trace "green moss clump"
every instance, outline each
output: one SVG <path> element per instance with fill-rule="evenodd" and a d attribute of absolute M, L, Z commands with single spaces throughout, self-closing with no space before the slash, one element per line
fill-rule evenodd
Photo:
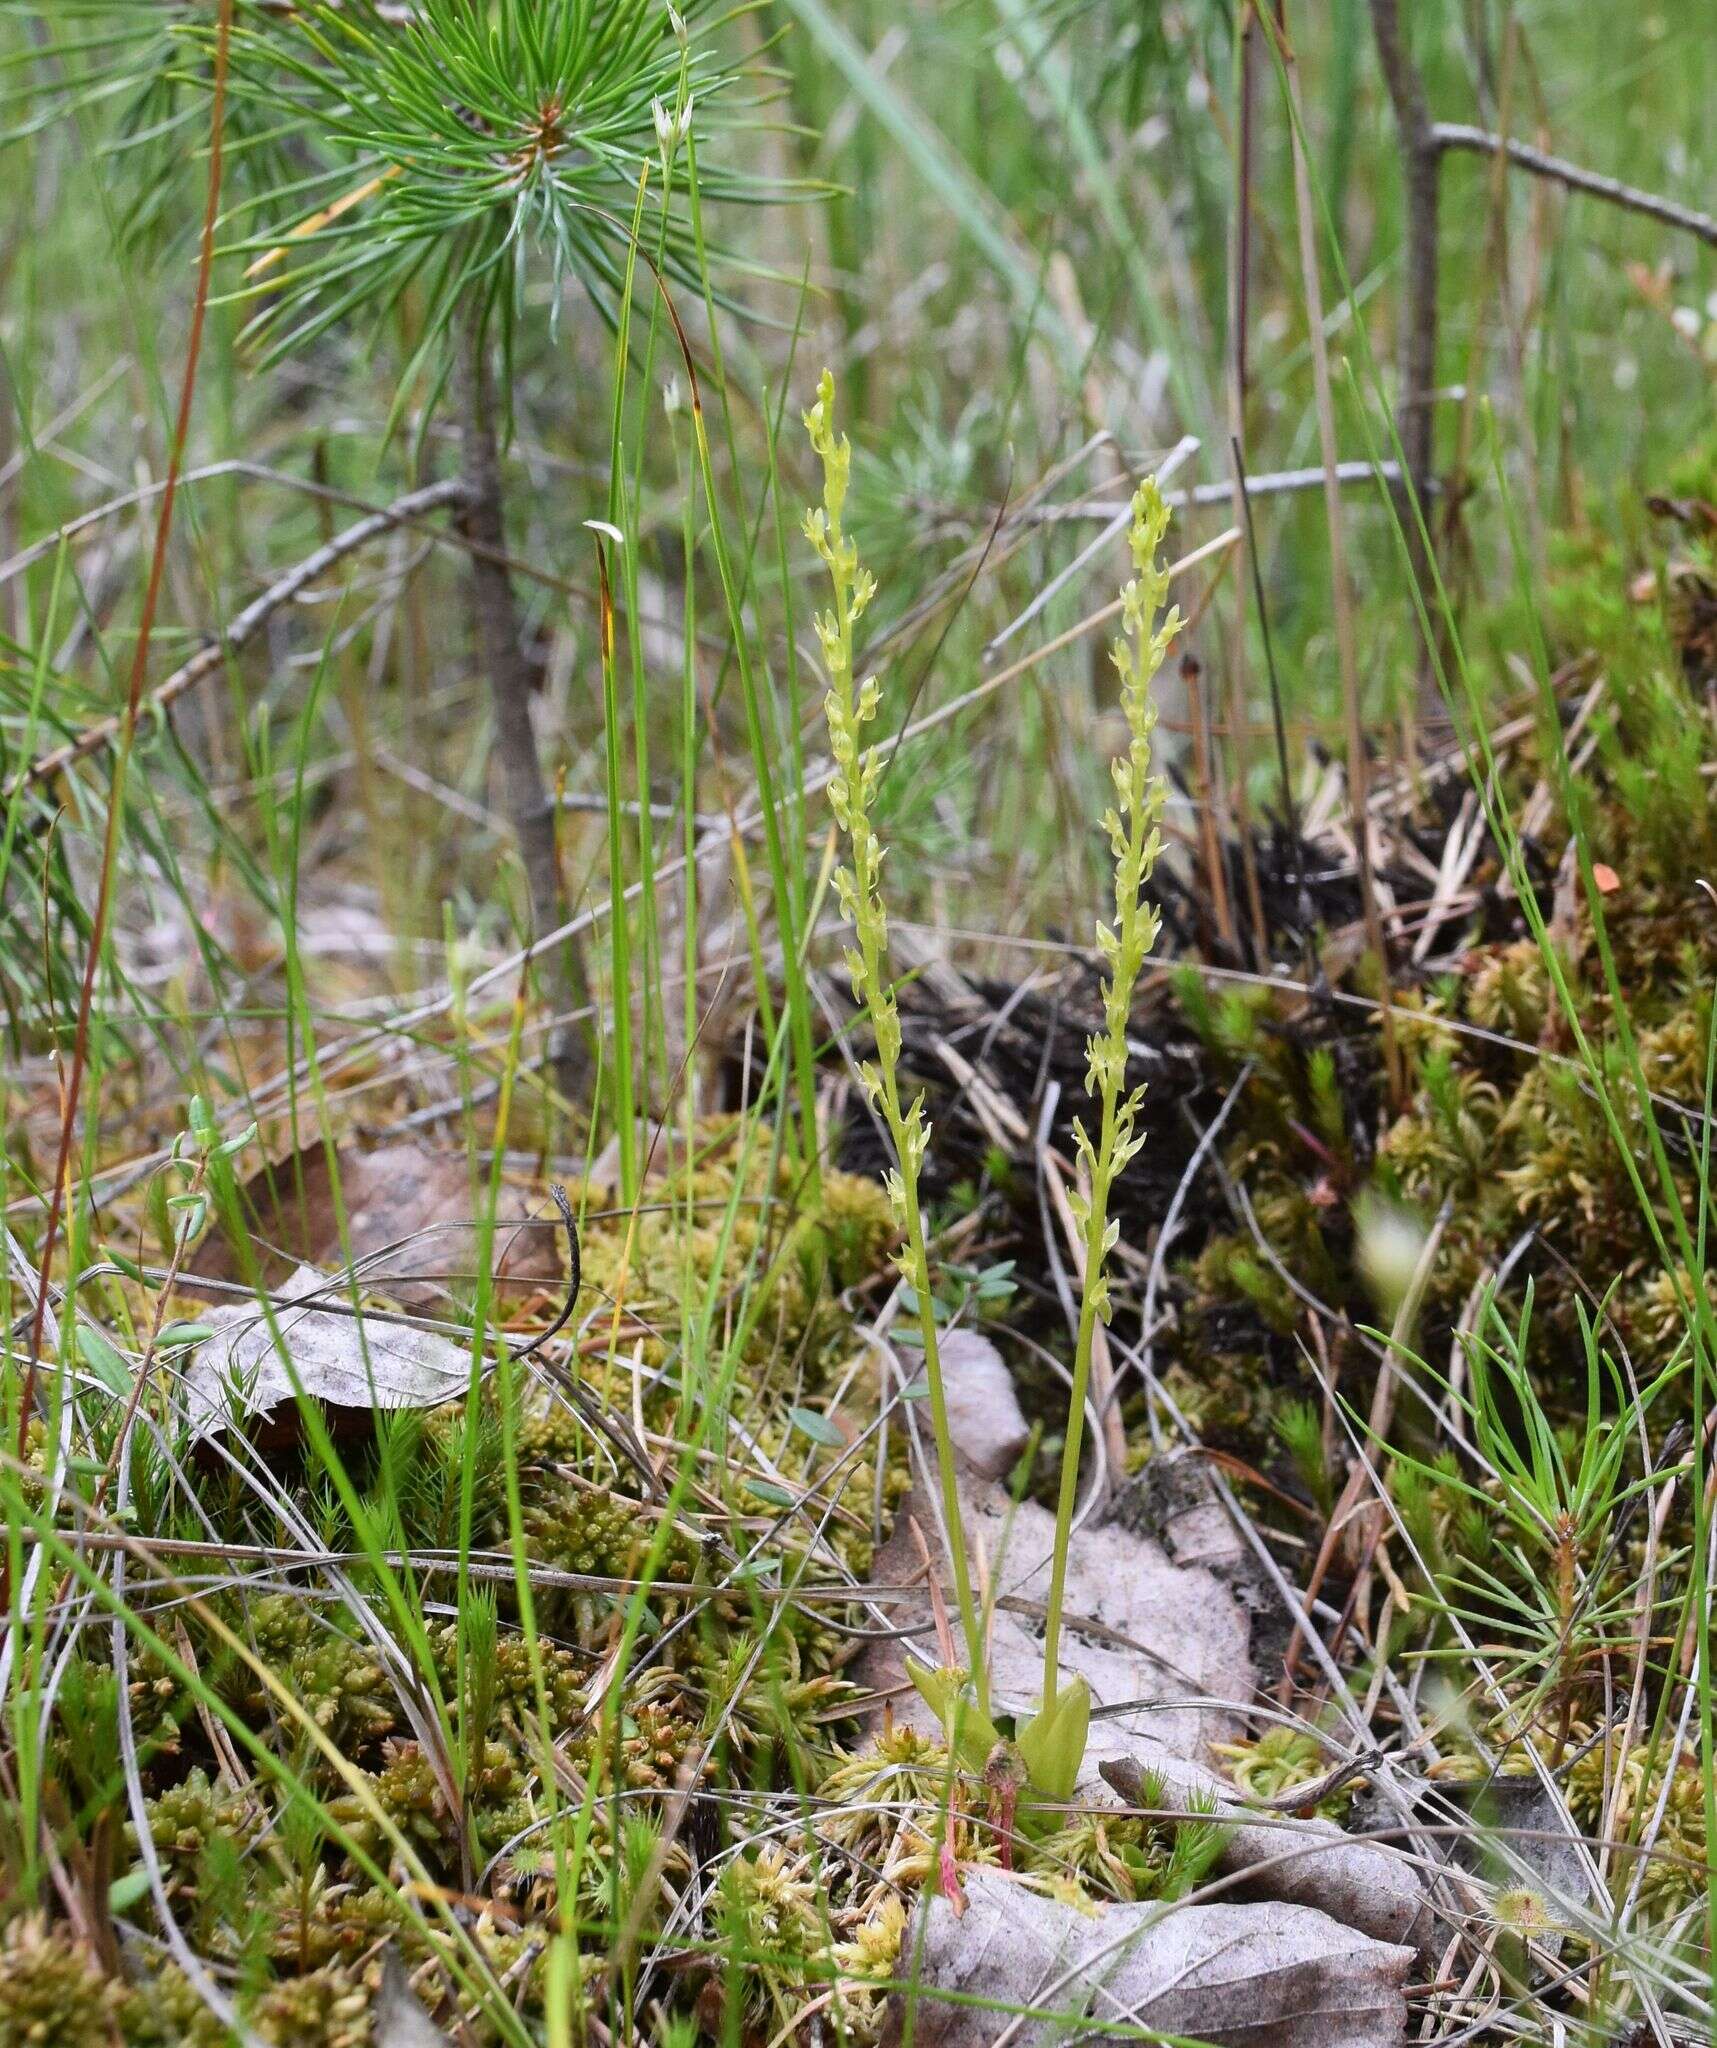
<path fill-rule="evenodd" d="M 1664 1757 L 1653 1759 L 1647 1745 L 1634 1746 L 1624 1758 L 1606 1755 L 1606 1746 L 1600 1739 L 1575 1761 L 1568 1775 L 1570 1809 L 1578 1825 L 1589 1830 L 1601 1829 L 1612 1817 L 1617 1833 L 1638 1837 L 1652 1821 L 1662 1801 L 1662 1821 L 1639 1884 L 1639 1915 L 1648 1922 L 1662 1922 L 1705 1898 L 1710 1865 L 1703 1782 L 1697 1755 L 1682 1755 L 1669 1775 L 1666 1794 Z M 1631 1883 L 1635 1857 L 1620 1858 L 1619 1883 Z M 1619 1777 L 1622 1786 L 1612 1814 L 1610 1804 L 1611 1781 Z"/>
<path fill-rule="evenodd" d="M 376 1744 L 398 1726 L 399 1708 L 393 1689 L 372 1648 L 329 1625 L 306 1600 L 288 1595 L 269 1596 L 247 1607 L 234 1602 L 226 1624 L 247 1638 L 252 1657 L 274 1674 L 326 1735 L 352 1753 Z M 264 1722 L 280 1713 L 280 1702 L 249 1659 L 220 1648 L 211 1660 L 211 1678 L 222 1699 L 252 1720 Z"/>
<path fill-rule="evenodd" d="M 832 1296 L 880 1270 L 896 1236 L 885 1193 L 876 1183 L 833 1169 L 824 1171 L 819 1206 L 807 1210 L 802 1171 L 754 1146 L 739 1167 L 732 1158 L 738 1125 L 709 1126 L 700 1160 L 667 1176 L 656 1200 L 634 1217 L 595 1220 L 583 1240 L 586 1282 L 619 1303 L 646 1365 L 665 1363 L 684 1306 L 713 1299 L 747 1364 L 760 1371 L 779 1358 L 813 1359 L 825 1342 L 846 1328 Z"/>
<path fill-rule="evenodd" d="M 677 1783 L 683 1761 L 698 1742 L 698 1724 L 673 1700 L 644 1700 L 624 1712 L 619 1723 L 617 1748 L 613 1736 L 604 1741 L 600 1727 L 593 1722 L 567 1744 L 568 1754 L 582 1775 L 602 1789 L 611 1789 L 616 1783 L 630 1791 L 665 1791 Z"/>
<path fill-rule="evenodd" d="M 1234 1783 L 1247 1797 L 1276 1801 L 1280 1796 L 1329 1773 L 1331 1751 L 1314 1733 L 1282 1724 L 1273 1724 L 1252 1741 L 1216 1745 L 1217 1752 L 1227 1763 Z M 1317 1804 L 1314 1810 L 1319 1816 L 1339 1821 L 1347 1813 L 1359 1786 L 1354 1780 Z"/>
<path fill-rule="evenodd" d="M 0 1940 L 0 2048 L 112 2048 L 122 1988 L 104 1973 L 95 1957 L 67 1934 L 33 1914 L 14 1919 Z"/>
<path fill-rule="evenodd" d="M 899 1233 L 885 1189 L 878 1183 L 857 1175 L 830 1169 L 823 1174 L 821 1208 L 800 1226 L 803 1252 L 826 1259 L 837 1287 L 853 1287 L 882 1269 Z"/>
<path fill-rule="evenodd" d="M 371 1993 L 343 1966 L 331 1965 L 274 1985 L 257 1999 L 246 2017 L 261 2037 L 275 2048 L 369 2048 Z"/>
<path fill-rule="evenodd" d="M 737 1944 L 734 1952 L 755 1959 L 745 1981 L 744 2000 L 748 2016 L 775 2029 L 786 2024 L 803 2003 L 803 1987 L 814 1976 L 826 1974 L 827 1923 L 818 1876 L 808 1855 L 771 1840 L 751 1854 L 730 1859 L 720 1879 L 716 1915 L 724 1933 Z"/>
<path fill-rule="evenodd" d="M 287 1667 L 287 1683 L 318 1727 L 349 1753 L 374 1743 L 391 1733 L 398 1723 L 399 1709 L 392 1687 L 370 1647 L 337 1635 L 330 1635 L 298 1652 Z"/>
<path fill-rule="evenodd" d="M 164 1963 L 124 1990 L 119 2006 L 120 2028 L 126 2048 L 227 2048 L 234 2038 L 229 2029 L 210 2012 L 198 1993 L 176 1964 Z"/>
<path fill-rule="evenodd" d="M 534 1730 L 538 1708 L 536 1668 L 540 1666 L 551 1728 L 565 1727 L 580 1709 L 582 1692 L 580 1660 L 571 1652 L 539 1636 L 536 1648 L 537 1666 L 533 1666 L 531 1647 L 522 1634 L 507 1632 L 497 1638 L 490 1683 L 495 1707 L 513 1730 Z M 459 1631 L 452 1623 L 429 1634 L 438 1681 L 448 1699 L 456 1695 L 459 1665 Z"/>
<path fill-rule="evenodd" d="M 657 1525 L 641 1502 L 607 1490 L 565 1483 L 533 1488 L 524 1513 L 526 1544 L 533 1561 L 562 1571 L 624 1581 L 640 1578 L 657 1537 Z M 627 1594 L 545 1588 L 536 1597 L 546 1627 L 588 1638 L 598 1632 Z M 670 1530 L 652 1575 L 652 1584 L 685 1585 L 700 1576 L 698 1548 L 678 1529 Z M 656 1612 L 671 1615 L 682 1604 L 673 1595 L 652 1590 L 649 1597 Z"/>
<path fill-rule="evenodd" d="M 1536 1046 L 1551 1016 L 1554 998 L 1544 957 L 1537 941 L 1529 938 L 1495 947 L 1479 956 L 1468 981 L 1467 1014 L 1481 1027 Z"/>
<path fill-rule="evenodd" d="M 246 1833 L 252 1810 L 243 1798 L 216 1789 L 203 1767 L 196 1765 L 181 1783 L 146 1803 L 151 1843 L 168 1865 L 194 1866 L 214 1838 L 223 1837 L 236 1844 Z"/>

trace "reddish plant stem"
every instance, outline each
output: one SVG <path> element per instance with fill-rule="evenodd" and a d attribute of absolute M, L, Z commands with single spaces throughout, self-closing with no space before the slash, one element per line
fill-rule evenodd
<path fill-rule="evenodd" d="M 1398 351 L 1397 423 L 1405 462 L 1404 493 L 1428 509 L 1433 476 L 1436 365 L 1439 316 L 1439 218 L 1441 149 L 1431 117 L 1425 83 L 1403 35 L 1398 0 L 1370 0 L 1374 37 L 1399 133 L 1404 181 L 1404 245 L 1405 291 Z M 1403 506 L 1411 568 L 1429 603 L 1429 569 L 1417 518 Z"/>
<path fill-rule="evenodd" d="M 201 234 L 197 278 L 177 415 L 148 579 L 129 678 L 125 711 L 115 751 L 101 862 L 69 1067 L 62 1091 L 62 1114 L 55 1171 L 39 1265 L 39 1284 L 31 1326 L 19 1426 L 19 1457 L 24 1455 L 30 1416 L 35 1402 L 52 1267 L 63 1211 L 88 1049 L 93 1000 L 109 924 L 127 773 L 141 708 L 153 628 L 158 609 L 180 475 L 188 439 L 211 284 L 223 168 L 227 76 L 234 0 L 220 0 L 213 78 L 209 179 Z"/>

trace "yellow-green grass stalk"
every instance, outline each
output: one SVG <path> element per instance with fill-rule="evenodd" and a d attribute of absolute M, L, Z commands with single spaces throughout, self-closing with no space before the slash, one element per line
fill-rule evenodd
<path fill-rule="evenodd" d="M 887 1129 L 897 1162 L 886 1181 L 904 1243 L 898 1266 L 915 1299 L 924 1355 L 946 1534 L 970 1675 L 980 1713 L 988 1717 L 988 1686 L 983 1634 L 971 1584 L 941 1366 L 919 1180 L 930 1137 L 921 1096 L 903 1101 L 900 1078 L 902 1035 L 898 1005 L 887 967 L 887 918 L 880 886 L 883 851 L 871 812 L 881 768 L 876 747 L 864 745 L 864 730 L 880 707 L 880 687 L 874 676 L 856 680 L 853 635 L 876 590 L 842 524 L 851 468 L 851 441 L 834 431 L 834 379 L 826 369 L 804 423 L 824 473 L 823 504 L 805 516 L 805 533 L 830 574 L 834 603 L 814 621 L 828 680 L 825 709 L 836 773 L 829 786 L 831 804 L 850 858 L 835 874 L 835 888 L 857 944 L 847 949 L 846 963 L 856 996 L 867 1011 L 875 1041 L 875 1057 L 860 1067 L 864 1087 Z"/>
<path fill-rule="evenodd" d="M 1161 615 L 1170 580 L 1158 557 L 1170 516 L 1154 478 L 1147 478 L 1135 495 L 1129 541 L 1135 573 L 1123 592 L 1123 629 L 1112 648 L 1130 740 L 1110 766 L 1117 801 L 1103 818 L 1114 856 L 1114 922 L 1097 927 L 1097 946 L 1107 965 L 1103 1028 L 1088 1041 L 1087 1087 L 1100 1111 L 1095 1139 L 1078 1119 L 1073 1126 L 1082 1183 L 1069 1197 L 1084 1241 L 1083 1290 L 1059 1488 L 1045 1634 L 1044 1705 L 1047 1710 L 1059 1692 L 1059 1641 L 1085 1410 L 1098 1320 L 1109 1321 L 1110 1301 L 1105 1266 L 1120 1229 L 1107 1214 L 1113 1184 L 1146 1142 L 1140 1119 L 1144 1088 L 1126 1086 L 1130 1011 L 1138 978 L 1158 936 L 1160 917 L 1144 893 L 1160 850 L 1164 783 L 1152 770 L 1152 739 L 1157 713 L 1151 686 L 1182 623 L 1177 608 Z"/>

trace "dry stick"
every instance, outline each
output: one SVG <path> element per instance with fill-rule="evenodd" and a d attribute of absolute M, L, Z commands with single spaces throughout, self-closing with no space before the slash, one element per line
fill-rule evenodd
<path fill-rule="evenodd" d="M 1404 175 L 1406 293 L 1398 345 L 1397 424 L 1407 472 L 1401 496 L 1427 504 L 1433 469 L 1434 395 L 1438 326 L 1440 150 L 1423 80 L 1402 37 L 1398 0 L 1370 0 L 1373 31 L 1400 138 Z M 1417 587 L 1429 590 L 1428 569 L 1418 523 L 1406 501 L 1400 507 L 1408 539 L 1409 565 Z"/>
<path fill-rule="evenodd" d="M 1484 303 L 1493 280 L 1499 311 L 1512 340 L 1515 323 L 1510 291 L 1510 255 L 1508 241 L 1508 185 L 1506 157 L 1500 151 L 1492 157 L 1487 185 L 1488 221 L 1485 254 L 1485 273 L 1478 282 L 1478 303 Z M 1483 321 L 1475 321 L 1469 338 L 1451 474 L 1459 481 L 1469 474 L 1479 402 L 1484 390 L 1479 366 L 1487 338 Z M 1508 126 L 1513 98 L 1518 22 L 1511 20 L 1504 34 L 1501 72 L 1495 88 L 1495 116 L 1500 126 Z M 1447 495 L 1442 510 L 1440 551 L 1446 558 L 1458 536 L 1464 489 L 1459 487 Z M 1464 550 L 1458 565 L 1464 570 L 1471 550 Z M 1445 572 L 1453 587 L 1455 570 Z M 1535 506 L 1537 494 L 1528 494 Z"/>
<path fill-rule="evenodd" d="M 1254 83 L 1257 25 L 1250 0 L 1239 24 L 1235 61 L 1237 107 L 1235 191 L 1229 256 L 1227 397 L 1231 445 L 1244 448 L 1250 251 L 1250 224 Z M 1251 824 L 1248 788 L 1246 620 L 1247 600 L 1244 583 L 1237 580 L 1234 640 L 1230 663 L 1228 732 L 1232 771 L 1231 807 L 1256 949 L 1257 965 L 1268 962 L 1269 950 Z M 1245 532 L 1242 484 L 1238 471 L 1231 466 L 1231 525 Z"/>
<path fill-rule="evenodd" d="M 296 491 L 320 505 L 340 506 L 367 515 L 388 509 L 358 494 L 247 459 L 230 458 L 181 471 L 177 482 L 182 487 L 234 477 Z M 161 496 L 166 480 L 139 485 L 69 519 L 35 543 L 0 563 L 0 586 L 5 584 L 93 527 Z M 509 572 L 558 593 L 594 605 L 597 595 L 583 585 L 521 557 L 496 554 Z M 468 554 L 480 551 L 469 535 L 451 529 L 425 528 L 426 537 L 438 544 L 459 548 Z M 714 642 L 707 643 L 713 651 L 720 651 Z"/>
<path fill-rule="evenodd" d="M 1113 520 L 1129 507 L 1123 501 L 1099 496 L 1037 505 L 1006 518 L 1003 529 L 1011 533 L 1015 528 Z M 1326 476 L 1322 463 L 1312 466 L 1272 471 L 1248 476 L 1248 491 L 1254 499 L 1322 489 Z M 1232 481 L 1224 479 L 1163 492 L 1164 502 L 1176 513 L 1232 503 Z M 1341 484 L 1375 486 L 1378 482 L 1397 483 L 1401 473 L 1397 462 L 1350 459 L 1337 465 Z M 995 514 L 976 504 L 967 511 L 920 497 L 909 501 L 918 511 L 938 516 L 946 527 L 971 529 L 982 513 L 986 529 L 995 523 Z"/>
<path fill-rule="evenodd" d="M 139 621 L 109 797 L 102 855 L 70 1060 L 65 1082 L 56 1165 L 40 1255 L 40 1277 L 30 1330 L 27 1367 L 19 1410 L 19 1456 L 23 1456 L 35 1401 L 52 1266 L 63 1211 L 88 1050 L 94 991 L 105 946 L 124 805 L 126 775 L 140 713 L 153 628 L 164 577 L 178 478 L 187 444 L 211 284 L 223 170 L 227 67 L 234 0 L 221 0 L 213 82 L 208 182 L 191 319 L 177 413 L 142 613 Z"/>
<path fill-rule="evenodd" d="M 1183 656 L 1180 673 L 1187 697 L 1194 766 L 1194 792 L 1198 807 L 1203 858 L 1218 935 L 1230 947 L 1234 946 L 1234 928 L 1215 808 L 1212 798 L 1211 751 L 1208 712 L 1202 686 L 1202 666 L 1191 652 Z"/>
<path fill-rule="evenodd" d="M 334 565 L 381 534 L 439 508 L 462 501 L 466 492 L 463 480 L 447 480 L 404 495 L 380 511 L 354 523 L 294 567 L 237 614 L 220 638 L 205 646 L 148 695 L 149 712 L 159 713 L 242 650 L 280 609 L 294 601 Z M 26 785 L 40 783 L 116 742 L 125 728 L 125 713 L 101 721 L 20 770 L 6 789 L 8 799 Z"/>
<path fill-rule="evenodd" d="M 491 691 L 506 810 L 518 840 L 528 888 L 534 942 L 543 945 L 564 921 L 564 894 L 558 858 L 555 809 L 544 781 L 530 712 L 533 678 L 523 648 L 518 606 L 506 559 L 506 534 L 486 304 L 479 295 L 470 308 L 460 340 L 459 400 L 466 496 L 463 525 L 471 542 L 472 601 L 479 651 Z M 583 1009 L 588 1003 L 588 978 L 581 941 L 571 934 L 555 936 L 544 963 L 551 1002 L 557 1008 Z M 576 1100 L 587 1094 L 592 1074 L 591 1053 L 582 1035 L 574 1028 L 558 1031 L 551 1053 L 564 1090 Z"/>
<path fill-rule="evenodd" d="M 1398 0 L 1370 0 L 1373 33 L 1401 139 L 1406 199 L 1405 259 L 1407 279 L 1398 358 L 1398 423 L 1410 488 L 1423 499 L 1432 477 L 1432 434 L 1438 319 L 1440 164 L 1446 151 L 1463 151 L 1501 157 L 1525 172 L 1643 216 L 1717 246 L 1717 218 L 1572 163 L 1520 141 L 1465 124 L 1434 122 L 1422 76 L 1403 40 Z M 1416 521 L 1409 521 L 1408 536 L 1415 572 L 1424 565 Z"/>
<path fill-rule="evenodd" d="M 1430 125 L 1430 142 L 1438 152 L 1455 151 L 1504 156 L 1509 163 L 1533 175 L 1596 198 L 1690 234 L 1712 246 L 1717 246 L 1717 218 L 1608 176 L 1591 171 L 1525 143 L 1464 124 L 1439 122 Z"/>
<path fill-rule="evenodd" d="M 1346 742 L 1349 803 L 1353 820 L 1367 944 L 1378 962 L 1381 979 L 1381 1024 L 1389 1098 L 1394 1107 L 1401 1102 L 1401 1069 L 1395 1034 L 1387 947 L 1377 899 L 1368 804 L 1369 768 L 1361 711 L 1353 599 L 1346 558 L 1338 468 L 1339 464 L 1311 190 L 1305 150 L 1295 51 L 1286 31 L 1285 0 L 1278 0 L 1275 33 L 1288 114 L 1302 275 L 1312 361 L 1316 410 L 1325 475 L 1325 501 Z"/>

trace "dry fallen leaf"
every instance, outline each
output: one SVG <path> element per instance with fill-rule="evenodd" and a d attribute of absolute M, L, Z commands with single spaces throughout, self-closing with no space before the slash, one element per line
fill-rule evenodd
<path fill-rule="evenodd" d="M 239 1193 L 263 1282 L 272 1287 L 301 1264 L 330 1269 L 343 1267 L 348 1250 L 366 1292 L 384 1293 L 407 1309 L 424 1310 L 446 1301 L 450 1287 L 475 1276 L 479 1235 L 468 1166 L 463 1154 L 436 1153 L 410 1143 L 391 1143 L 367 1152 L 349 1150 L 338 1154 L 339 1194 L 348 1229 L 343 1241 L 326 1150 L 317 1143 L 250 1177 Z M 561 1276 L 560 1226 L 551 1209 L 532 1219 L 517 1191 L 502 1186 L 492 1252 L 497 1282 L 522 1289 L 556 1285 Z M 247 1278 L 233 1245 L 218 1227 L 209 1232 L 189 1263 L 188 1276 L 231 1284 Z"/>
<path fill-rule="evenodd" d="M 372 2048 L 453 2048 L 448 2035 L 431 2020 L 412 1989 L 408 1974 L 395 1949 L 390 1946 L 384 1956 L 381 1986 L 372 2011 Z"/>
<path fill-rule="evenodd" d="M 237 1417 L 261 1416 L 294 1401 L 294 1375 L 305 1393 L 335 1408 L 366 1411 L 432 1407 L 465 1394 L 471 1376 L 471 1350 L 441 1334 L 351 1310 L 349 1283 L 304 1265 L 272 1296 L 274 1325 L 256 1301 L 216 1308 L 203 1318 L 212 1333 L 201 1342 L 181 1384 L 193 1441 L 211 1435 Z"/>
<path fill-rule="evenodd" d="M 1159 1741 L 1180 1755 L 1203 1756 L 1210 1742 L 1234 1738 L 1256 1683 L 1248 1651 L 1249 1623 L 1230 1590 L 1209 1570 L 1175 1566 L 1156 1542 L 1112 1522 L 1078 1529 L 1070 1549 L 1062 1662 L 1064 1677 L 1085 1677 L 1099 1713 L 1092 1719 L 1082 1785 L 1107 1799 L 1096 1769 L 1103 1760 L 1133 1755 L 1142 1741 Z M 1055 1518 L 1035 1501 L 1013 1505 L 1005 1489 L 978 1475 L 1013 1463 L 1016 1403 L 996 1385 L 994 1347 L 944 1347 L 949 1418 L 966 1468 L 961 1477 L 962 1518 L 977 1577 L 992 1576 L 998 1595 L 991 1633 L 990 1686 L 997 1704 L 1013 1710 L 1034 1705 L 1042 1690 L 1041 1607 L 1047 1592 Z M 915 1596 L 890 1605 L 889 1614 L 903 1635 L 870 1645 L 858 1664 L 860 1682 L 891 1698 L 893 1718 L 932 1734 L 939 1724 L 906 1678 L 906 1653 L 933 1656 L 932 1609 L 910 1523 L 936 1530 L 935 1486 L 921 1475 L 872 1567 L 877 1583 L 915 1587 Z"/>
<path fill-rule="evenodd" d="M 1388 1845 L 1349 1834 L 1331 1820 L 1262 1812 L 1241 1802 L 1228 1782 L 1201 1764 L 1145 1748 L 1136 1757 L 1103 1764 L 1103 1779 L 1126 1804 L 1167 1808 L 1192 1815 L 1214 1815 L 1225 1823 L 1215 1867 L 1225 1874 L 1245 1877 L 1250 1895 L 1316 1909 L 1348 1927 L 1386 1943 L 1423 1946 L 1436 1931 L 1422 1879 L 1412 1861 Z"/>
<path fill-rule="evenodd" d="M 1180 1811 L 1215 1810 L 1227 1822 L 1218 1867 L 1246 1878 L 1248 1895 L 1315 1909 L 1385 1943 L 1423 1943 L 1434 1929 L 1422 1881 L 1408 1858 L 1321 1820 L 1259 1814 L 1211 1767 L 1209 1745 L 1236 1734 L 1255 1691 L 1247 1603 L 1259 1597 L 1244 1548 L 1198 1459 L 1169 1460 L 1120 1492 L 1111 1521 L 1077 1529 L 1070 1553 L 1062 1671 L 1085 1678 L 1100 1711 L 1092 1720 L 1078 1795 L 1094 1805 L 1143 1804 L 1143 1774 L 1151 1772 L 1163 1803 Z M 1034 1605 L 1043 1599 L 1054 1520 L 1032 1501 L 1013 1509 L 1005 1492 L 967 1468 L 960 1479 L 964 1525 L 975 1568 L 982 1556 L 1002 1593 L 992 1624 L 991 1688 L 999 1706 L 1030 1706 L 1042 1692 L 1042 1636 Z M 878 1583 L 917 1586 L 916 1597 L 890 1605 L 891 1620 L 910 1637 L 874 1643 L 859 1660 L 859 1679 L 888 1700 L 873 1713 L 935 1733 L 935 1716 L 906 1679 L 905 1649 L 932 1655 L 932 1610 L 909 1517 L 929 1531 L 938 1523 L 922 1478 L 872 1567 Z M 943 1349 L 950 1421 L 967 1465 L 996 1470 L 993 1452 L 1009 1438 L 1018 1403 L 994 1379 L 1001 1362 L 987 1344 L 985 1352 Z"/>
<path fill-rule="evenodd" d="M 1181 1755 L 1202 1755 L 1210 1742 L 1234 1739 L 1254 1688 L 1247 1624 L 1230 1592 L 1208 1570 L 1174 1567 L 1156 1545 L 1112 1524 L 1079 1530 L 1068 1558 L 1063 1678 L 1085 1677 L 1099 1712 L 1091 1724 L 1083 1784 L 1092 1785 L 1099 1762 L 1132 1754 L 1141 1739 L 1160 1739 Z M 1041 1693 L 1043 1670 L 1041 1617 L 1053 1547 L 1054 1517 L 1033 1501 L 1013 1508 L 1002 1488 L 968 1479 L 962 1483 L 962 1515 L 970 1550 L 985 1559 L 1000 1592 L 991 1632 L 990 1681 L 997 1704 L 1014 1711 L 1034 1704 Z M 905 1651 L 933 1657 L 932 1604 L 919 1579 L 919 1598 L 890 1604 L 891 1621 L 911 1638 L 874 1643 L 860 1660 L 860 1682 L 893 1696 L 893 1718 L 931 1733 L 938 1724 L 906 1682 Z M 906 1585 L 922 1570 L 909 1519 L 928 1532 L 938 1526 L 933 1495 L 917 1487 L 899 1509 L 895 1531 L 874 1562 L 872 1575 L 880 1585 Z"/>
<path fill-rule="evenodd" d="M 1029 1441 L 1030 1429 L 1016 1397 L 1011 1376 L 995 1345 L 979 1332 L 957 1328 L 942 1336 L 939 1347 L 950 1430 L 961 1457 L 981 1478 L 1003 1480 L 1014 1467 Z M 927 1383 L 921 1371 L 908 1390 L 916 1397 L 927 1392 Z"/>
<path fill-rule="evenodd" d="M 1405 2039 L 1407 2011 L 1403 1988 L 1414 1952 L 1354 1932 L 1313 1909 L 1290 1905 L 1110 1905 L 1092 1913 L 1043 1897 L 1001 1872 L 979 1869 L 965 1873 L 966 1910 L 959 1917 L 941 1897 L 928 1897 L 902 1948 L 899 1973 L 916 1987 L 891 1997 L 886 2037 L 890 2048 L 909 2037 L 921 2048 L 988 2048 L 1006 2029 L 1011 2048 L 1043 2048 L 1075 2036 L 1085 2044 L 1166 2033 L 1227 2048 L 1394 2048 Z M 1014 2023 L 1007 2016 L 1024 2012 L 1055 2015 Z"/>

